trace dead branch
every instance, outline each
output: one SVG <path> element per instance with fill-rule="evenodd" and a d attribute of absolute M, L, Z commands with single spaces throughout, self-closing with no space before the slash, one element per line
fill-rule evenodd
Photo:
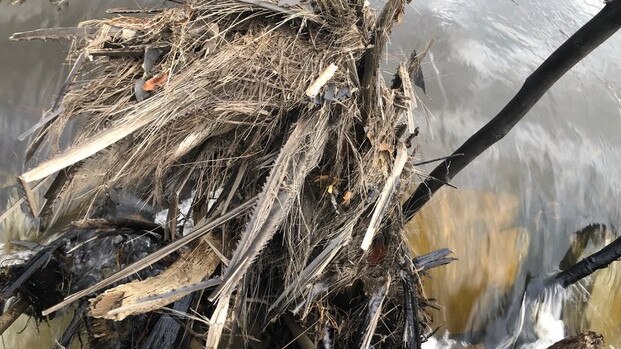
<path fill-rule="evenodd" d="M 76 38 L 94 36 L 99 29 L 91 27 L 60 27 L 58 28 L 43 28 L 30 31 L 14 33 L 9 39 L 13 41 L 49 40 L 70 39 Z"/>
<path fill-rule="evenodd" d="M 20 299 L 0 316 L 0 334 L 3 334 L 19 317 L 22 313 L 26 311 L 30 304 L 24 299 Z"/>
<path fill-rule="evenodd" d="M 456 175 L 471 162 L 492 145 L 501 140 L 524 116 L 550 88 L 560 78 L 571 68 L 616 32 L 621 26 L 621 1 L 608 2 L 602 10 L 567 40 L 542 63 L 525 81 L 522 87 L 508 104 L 489 122 L 472 136 L 452 154 L 464 154 L 460 156 L 448 158 L 438 165 L 402 206 L 405 219 L 410 220 L 441 187 L 449 182 Z"/>
<path fill-rule="evenodd" d="M 370 44 L 372 45 L 365 53 L 363 60 L 364 64 L 364 72 L 361 80 L 361 84 L 363 105 L 363 120 L 366 120 L 373 112 L 375 84 L 376 79 L 381 57 L 384 51 L 386 44 L 394 23 L 398 17 L 404 10 L 405 0 L 389 0 L 384 7 L 377 21 Z"/>
<path fill-rule="evenodd" d="M 621 237 L 618 238 L 595 253 L 590 255 L 567 269 L 558 273 L 549 280 L 553 283 L 558 284 L 565 288 L 592 274 L 597 270 L 605 268 L 613 262 L 621 258 Z"/>

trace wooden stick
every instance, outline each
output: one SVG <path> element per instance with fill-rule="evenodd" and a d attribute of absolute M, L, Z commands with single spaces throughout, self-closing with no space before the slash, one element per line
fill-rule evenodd
<path fill-rule="evenodd" d="M 71 39 L 75 38 L 92 36 L 96 34 L 99 28 L 91 27 L 60 27 L 58 28 L 45 28 L 22 32 L 16 32 L 10 36 L 9 40 L 14 41 L 48 40 Z"/>
<path fill-rule="evenodd" d="M 397 185 L 402 172 L 409 157 L 406 149 L 404 145 L 400 144 L 397 150 L 392 172 L 386 181 L 375 207 L 369 224 L 361 244 L 362 250 L 367 251 L 370 247 L 373 241 L 374 236 L 380 225 L 395 191 Z"/>
<path fill-rule="evenodd" d="M 361 86 L 363 102 L 362 114 L 364 122 L 373 111 L 373 102 L 375 87 L 375 80 L 379 66 L 380 60 L 383 53 L 396 16 L 404 10 L 404 0 L 389 0 L 384 7 L 379 17 L 373 33 L 371 47 L 367 49 L 363 57 L 364 63 L 364 72 L 361 81 Z"/>
<path fill-rule="evenodd" d="M 106 10 L 107 15 L 108 14 L 140 14 L 138 13 L 147 14 L 151 14 L 160 13 L 164 11 L 164 9 L 154 8 L 139 9 L 119 8 L 112 8 Z"/>
<path fill-rule="evenodd" d="M 0 316 L 0 334 L 3 334 L 17 319 L 22 313 L 26 311 L 26 310 L 30 304 L 24 299 L 19 299 L 15 304 Z"/>
<path fill-rule="evenodd" d="M 621 26 L 621 1 L 614 1 L 606 4 L 603 9 L 556 50 L 526 79 L 523 86 L 513 98 L 497 115 L 456 150 L 453 154 L 464 154 L 461 156 L 448 158 L 438 165 L 402 206 L 404 216 L 406 221 L 411 219 L 440 188 L 489 147 L 502 139 L 524 116 L 558 79 L 576 64 L 616 32 Z"/>
<path fill-rule="evenodd" d="M 110 48 L 92 49 L 88 50 L 88 55 L 94 57 L 98 56 L 119 57 L 138 57 L 143 55 L 145 51 L 144 47 L 140 46 L 134 46 L 136 47 L 118 48 Z"/>
<path fill-rule="evenodd" d="M 23 203 L 26 201 L 26 197 L 22 197 L 19 199 L 14 203 L 5 211 L 0 215 L 0 223 L 5 219 L 16 209 Z M 34 191 L 38 190 L 46 181 L 45 180 L 41 180 L 30 190 Z"/>

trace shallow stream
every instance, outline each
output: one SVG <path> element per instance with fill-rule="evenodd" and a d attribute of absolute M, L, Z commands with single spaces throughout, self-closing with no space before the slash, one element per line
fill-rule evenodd
<path fill-rule="evenodd" d="M 489 348 L 517 345 L 527 348 L 545 347 L 558 338 L 587 328 L 603 333 L 609 345 L 621 346 L 621 272 L 617 266 L 597 273 L 588 281 L 567 291 L 549 290 L 537 304 L 521 304 L 527 284 L 555 273 L 575 237 L 575 232 L 595 222 L 606 226 L 586 247 L 585 253 L 596 249 L 615 235 L 621 215 L 621 37 L 619 32 L 561 79 L 510 134 L 464 170 L 453 182 L 460 190 L 444 189 L 409 227 L 414 248 L 421 253 L 445 246 L 454 250 L 458 261 L 433 273 L 425 289 L 446 307 L 434 317 L 441 329 L 428 347 L 457 347 L 477 344 Z M 434 43 L 423 65 L 427 97 L 419 89 L 420 103 L 416 112 L 421 128 L 419 159 L 424 160 L 449 154 L 502 108 L 538 64 L 603 6 L 600 0 L 467 0 L 413 0 L 402 23 L 395 29 L 386 68 L 433 39 Z M 0 208 L 14 192 L 11 178 L 25 169 L 22 160 L 26 144 L 17 142 L 16 137 L 37 122 L 56 94 L 69 68 L 63 65 L 67 43 L 47 42 L 9 43 L 10 33 L 44 27 L 71 26 L 84 19 L 105 16 L 105 8 L 159 4 L 163 1 L 72 1 L 61 10 L 47 1 L 30 0 L 17 7 L 6 1 L 0 2 L 0 145 L 0 175 L 4 188 L 0 190 Z M 32 331 L 31 340 L 16 339 L 13 332 L 4 335 L 5 348 L 47 347 L 62 330 L 56 329 L 47 334 Z M 19 236 L 15 229 L 2 232 L 13 236 Z M 427 165 L 423 170 L 431 171 L 434 165 Z M 23 323 L 14 325 L 16 332 Z"/>

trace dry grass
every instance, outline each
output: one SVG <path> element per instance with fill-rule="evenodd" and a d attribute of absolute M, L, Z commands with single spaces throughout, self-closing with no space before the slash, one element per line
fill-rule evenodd
<path fill-rule="evenodd" d="M 413 171 L 404 144 L 415 126 L 410 109 L 415 98 L 404 66 L 400 67 L 399 78 L 408 82 L 388 87 L 374 67 L 370 78 L 363 68 L 376 34 L 388 28 L 376 28 L 372 11 L 359 0 L 323 0 L 284 8 L 275 2 L 242 0 L 195 0 L 147 17 L 120 16 L 113 19 L 87 21 L 79 25 L 94 35 L 74 39 L 70 60 L 87 55 L 71 87 L 59 104 L 60 114 L 35 137 L 29 154 L 33 154 L 44 139 L 51 147 L 47 159 L 22 176 L 28 182 L 46 178 L 61 170 L 45 197 L 40 217 L 44 227 L 50 227 L 71 208 L 80 207 L 80 217 L 88 217 L 109 198 L 111 188 L 133 193 L 158 209 L 175 207 L 181 191 L 196 192 L 192 213 L 196 222 L 212 219 L 251 198 L 259 197 L 251 215 L 242 214 L 213 231 L 230 263 L 223 268 L 221 285 L 208 299 L 217 305 L 212 314 L 201 314 L 211 319 L 207 342 L 209 348 L 217 347 L 222 334 L 231 332 L 235 322 L 240 333 L 256 337 L 255 320 L 265 326 L 292 311 L 314 342 L 328 329 L 333 333 L 331 341 L 338 346 L 369 345 L 381 338 L 387 343 L 402 343 L 406 327 L 416 328 L 427 323 L 424 313 L 416 314 L 412 324 L 402 306 L 403 290 L 398 280 L 418 277 L 404 246 L 398 198 Z M 60 151 L 60 141 L 70 124 L 79 126 L 69 146 Z M 398 15 L 382 19 L 381 25 L 391 25 L 403 8 L 402 1 L 391 1 Z M 341 300 L 357 289 L 349 302 Z M 214 205 L 206 205 L 216 196 Z"/>

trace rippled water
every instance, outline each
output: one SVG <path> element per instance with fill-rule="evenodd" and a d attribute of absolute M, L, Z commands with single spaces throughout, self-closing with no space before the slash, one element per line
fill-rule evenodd
<path fill-rule="evenodd" d="M 617 34 L 564 76 L 511 133 L 462 172 L 454 182 L 461 190 L 444 189 L 410 226 L 413 245 L 421 253 L 439 247 L 451 247 L 460 261 L 435 272 L 425 288 L 446 307 L 434 317 L 441 327 L 437 342 L 456 347 L 479 343 L 489 347 L 497 347 L 522 331 L 520 342 L 527 348 L 545 344 L 538 336 L 554 336 L 559 327 L 567 335 L 583 329 L 592 329 L 603 333 L 610 344 L 621 347 L 621 296 L 616 291 L 621 284 L 621 277 L 617 267 L 598 272 L 590 281 L 565 293 L 546 294 L 537 307 L 522 307 L 521 300 L 528 283 L 554 273 L 570 245 L 575 232 L 591 223 L 606 224 L 610 240 L 621 217 L 621 79 L 621 34 Z M 434 39 L 434 43 L 423 66 L 428 96 L 420 95 L 423 106 L 416 111 L 421 123 L 420 159 L 427 159 L 449 154 L 502 108 L 519 88 L 526 77 L 558 46 L 602 7 L 600 0 L 548 0 L 544 1 L 500 0 L 414 0 L 408 8 L 403 22 L 395 29 L 386 66 L 389 71 L 396 60 Z M 159 1 L 115 1 L 101 2 L 71 2 L 69 7 L 60 11 L 46 1 L 31 1 L 14 8 L 6 1 L 0 2 L 0 114 L 0 179 L 23 171 L 22 159 L 25 146 L 17 142 L 15 137 L 37 122 L 58 89 L 68 69 L 61 69 L 66 49 L 65 43 L 46 42 L 10 43 L 7 38 L 13 32 L 42 27 L 71 26 L 84 19 L 103 16 L 105 8 L 163 3 Z M 5 187 L 0 193 L 0 200 L 3 205 L 11 190 Z M 544 310 L 541 316 L 535 320 L 532 316 L 534 308 Z M 594 242 L 589 249 L 600 247 Z"/>
<path fill-rule="evenodd" d="M 621 34 L 617 33 L 558 82 L 511 133 L 460 174 L 454 182 L 462 191 L 446 190 L 418 219 L 412 232 L 414 242 L 431 241 L 431 247 L 452 247 L 460 261 L 437 273 L 428 287 L 448 308 L 439 316 L 452 335 L 496 347 L 512 333 L 527 280 L 542 278 L 556 271 L 572 240 L 574 232 L 591 223 L 605 223 L 611 236 L 620 219 L 621 176 L 621 60 Z M 418 111 L 429 120 L 422 133 L 421 159 L 449 154 L 502 108 L 520 87 L 524 79 L 562 42 L 602 8 L 601 1 L 536 1 L 430 0 L 413 2 L 402 25 L 396 30 L 391 49 L 396 56 L 436 39 L 423 68 L 429 97 L 420 97 L 430 112 Z M 621 297 L 617 292 L 621 277 L 616 267 L 592 277 L 593 289 L 589 297 L 588 288 L 573 287 L 564 303 L 566 312 L 557 314 L 563 318 L 578 317 L 580 321 L 565 321 L 565 332 L 570 335 L 581 329 L 591 329 L 603 332 L 610 345 L 621 346 L 621 322 L 618 309 Z"/>

